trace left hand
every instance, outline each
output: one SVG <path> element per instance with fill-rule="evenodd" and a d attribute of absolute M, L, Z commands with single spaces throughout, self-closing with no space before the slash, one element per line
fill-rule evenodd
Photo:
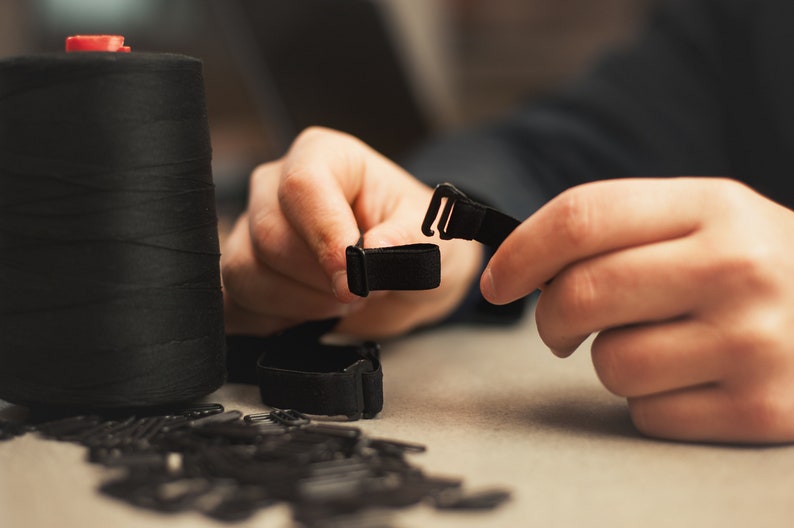
<path fill-rule="evenodd" d="M 396 246 L 429 241 L 420 231 L 421 222 L 433 190 L 354 137 L 330 129 L 312 128 L 301 133 L 284 157 L 258 167 L 251 176 L 248 209 L 240 218 L 225 241 L 221 263 L 223 281 L 226 330 L 229 334 L 269 335 L 306 321 L 337 317 L 341 320 L 335 331 L 356 337 L 378 339 L 394 336 L 438 321 L 449 315 L 466 295 L 480 268 L 482 254 L 477 245 L 458 240 L 435 240 L 441 248 L 442 283 L 437 289 L 418 291 L 376 291 L 363 300 L 350 292 L 347 284 L 345 250 L 363 234 L 364 247 Z"/>
<path fill-rule="evenodd" d="M 583 185 L 562 193 L 518 227 L 496 252 L 480 281 L 484 296 L 496 304 L 508 303 L 537 289 L 542 289 L 535 314 L 541 339 L 560 357 L 570 355 L 591 333 L 598 332 L 591 350 L 596 372 L 608 390 L 627 398 L 632 419 L 638 429 L 647 435 L 680 440 L 765 443 L 794 442 L 794 213 L 732 180 L 711 178 L 612 180 Z"/>

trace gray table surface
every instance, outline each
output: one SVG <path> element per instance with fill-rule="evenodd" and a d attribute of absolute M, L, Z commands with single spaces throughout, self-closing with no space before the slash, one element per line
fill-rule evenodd
<path fill-rule="evenodd" d="M 496 486 L 512 489 L 512 499 L 498 509 L 483 513 L 441 513 L 423 505 L 399 511 L 393 522 L 398 527 L 418 527 L 721 526 L 794 526 L 794 447 L 740 447 L 675 443 L 643 438 L 633 429 L 623 400 L 608 393 L 597 380 L 590 361 L 587 343 L 573 357 L 563 360 L 553 357 L 538 338 L 530 313 L 522 324 L 507 328 L 447 327 L 383 343 L 385 408 L 378 418 L 357 423 L 367 434 L 427 444 L 427 453 L 411 455 L 411 461 L 431 475 L 463 477 L 467 489 L 474 490 Z M 97 487 L 108 475 L 108 470 L 87 463 L 82 447 L 26 436 L 0 443 L 0 528 L 55 527 L 200 527 L 225 526 L 195 513 L 164 515 L 133 508 L 98 494 Z M 246 412 L 263 411 L 256 388 L 229 384 L 206 399 Z M 232 527 L 291 526 L 288 509 L 278 505 Z M 0 402 L 0 417 L 14 416 L 20 409 Z"/>

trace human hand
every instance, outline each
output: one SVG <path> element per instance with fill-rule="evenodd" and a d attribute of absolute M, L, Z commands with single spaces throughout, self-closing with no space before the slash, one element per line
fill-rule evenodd
<path fill-rule="evenodd" d="M 365 338 L 380 338 L 395 335 L 442 318 L 452 311 L 462 299 L 479 270 L 481 255 L 479 248 L 464 241 L 435 241 L 441 247 L 442 279 L 440 288 L 424 291 L 373 292 L 363 299 L 352 294 L 347 287 L 345 247 L 356 243 L 363 231 L 364 247 L 384 247 L 429 241 L 421 232 L 421 222 L 433 191 L 356 139 L 342 133 L 314 127 L 300 134 L 284 158 L 258 167 L 251 177 L 248 209 L 237 222 L 225 244 L 221 261 L 227 332 L 266 335 L 308 320 L 342 317 L 338 332 Z"/>
<path fill-rule="evenodd" d="M 765 443 L 794 442 L 794 213 L 732 180 L 683 177 L 679 179 L 612 180 L 583 185 L 566 191 L 525 221 L 498 249 L 480 280 L 484 296 L 493 303 L 506 303 L 541 288 L 542 292 L 536 309 L 537 326 L 542 339 L 558 356 L 569 356 L 591 333 L 599 332 L 592 345 L 592 359 L 599 378 L 610 391 L 627 398 L 633 423 L 644 435 L 694 441 Z"/>

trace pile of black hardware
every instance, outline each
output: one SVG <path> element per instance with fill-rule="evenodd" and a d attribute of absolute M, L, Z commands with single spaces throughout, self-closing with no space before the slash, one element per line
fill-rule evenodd
<path fill-rule="evenodd" d="M 259 509 L 285 502 L 291 506 L 295 522 L 304 527 L 389 527 L 389 514 L 393 509 L 424 503 L 439 509 L 492 509 L 506 500 L 510 493 L 497 489 L 473 493 L 465 492 L 460 479 L 429 476 L 408 461 L 405 454 L 424 452 L 423 445 L 387 439 L 368 438 L 359 428 L 335 423 L 313 421 L 299 412 L 277 409 L 264 413 L 243 416 L 240 411 L 225 411 L 220 404 L 202 404 L 144 415 L 105 417 L 82 415 L 22 425 L 0 420 L 0 440 L 34 431 L 50 439 L 73 442 L 87 447 L 89 461 L 116 469 L 121 475 L 100 485 L 103 493 L 142 508 L 166 512 L 198 511 L 214 519 L 229 522 L 247 519 Z"/>

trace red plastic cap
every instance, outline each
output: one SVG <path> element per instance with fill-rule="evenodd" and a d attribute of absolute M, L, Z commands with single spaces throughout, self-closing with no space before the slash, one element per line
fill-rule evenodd
<path fill-rule="evenodd" d="M 90 51 L 111 52 L 130 52 L 132 48 L 124 45 L 124 37 L 117 35 L 75 35 L 66 38 L 65 49 L 68 52 Z"/>

